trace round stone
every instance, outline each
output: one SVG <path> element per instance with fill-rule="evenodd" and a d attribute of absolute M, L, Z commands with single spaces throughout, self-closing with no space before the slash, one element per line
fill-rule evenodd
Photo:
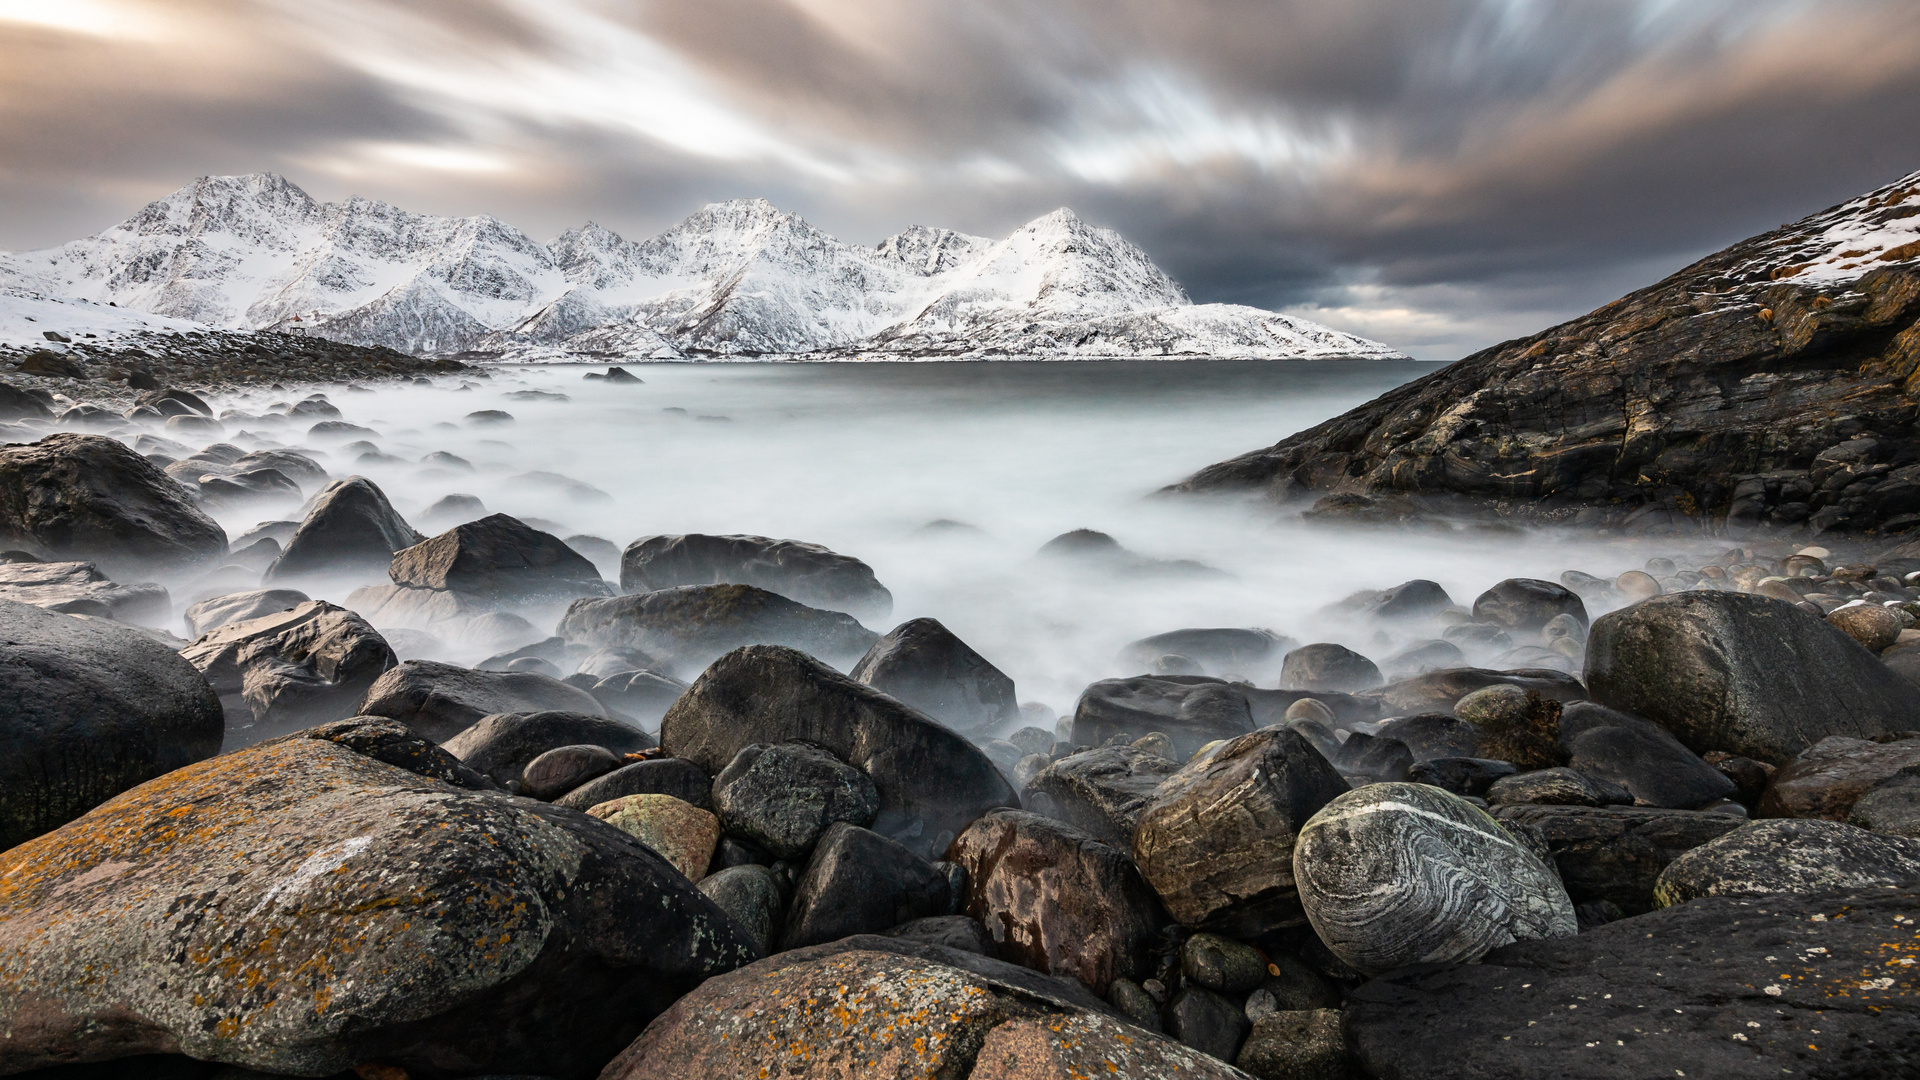
<path fill-rule="evenodd" d="M 1826 620 L 1872 652 L 1879 653 L 1898 639 L 1902 626 L 1900 619 L 1893 611 L 1883 606 L 1863 603 L 1837 609 L 1826 615 Z"/>
<path fill-rule="evenodd" d="M 590 816 L 601 819 L 640 840 L 694 883 L 704 878 L 720 835 L 719 820 L 710 813 L 672 796 L 660 794 L 635 794 L 593 806 L 585 812 Z"/>

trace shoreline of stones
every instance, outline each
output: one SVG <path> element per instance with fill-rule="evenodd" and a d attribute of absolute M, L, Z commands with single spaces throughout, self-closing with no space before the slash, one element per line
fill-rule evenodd
<path fill-rule="evenodd" d="M 751 536 L 643 536 L 620 551 L 617 583 L 565 540 L 501 513 L 423 537 L 368 479 L 305 473 L 296 461 L 186 461 L 197 483 L 105 436 L 63 433 L 0 449 L 0 749 L 0 1071 L 33 1075 L 476 1077 L 886 1076 L 1303 1078 L 1365 1076 L 1911 1075 L 1920 1036 L 1920 562 L 1748 547 L 1618 575 L 1502 580 L 1465 605 L 1428 580 L 1355 594 L 1323 614 L 1384 644 L 1381 657 L 1254 628 L 1180 628 L 1129 645 L 1065 718 L 1019 700 L 1011 678 L 930 617 L 875 633 L 893 598 L 861 560 L 816 545 Z M 215 479 L 264 469 L 310 495 L 300 520 L 237 551 L 195 504 Z M 192 642 L 134 623 L 172 616 L 162 577 L 214 566 L 244 585 L 186 608 Z M 1142 557 L 1084 530 L 1042 549 L 1087 573 L 1142 573 Z M 437 637 L 500 646 L 473 668 L 417 657 Z M 300 587 L 345 572 L 383 579 L 333 605 Z M 211 412 L 188 391 L 161 391 L 144 408 Z"/>

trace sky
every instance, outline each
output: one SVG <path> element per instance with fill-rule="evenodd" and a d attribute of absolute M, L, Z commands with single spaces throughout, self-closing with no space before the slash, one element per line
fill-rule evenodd
<path fill-rule="evenodd" d="M 635 239 L 656 233 L 712 200 L 762 196 L 850 242 L 872 243 L 913 223 L 997 236 L 1061 205 L 1143 246 L 1195 299 L 1271 307 L 1390 343 L 1422 359 L 1450 359 L 1580 314 L 1726 245 L 1920 169 L 1920 4 L 1912 0 L 722 0 L 0 0 L 0 250 L 45 247 L 100 230 L 200 175 L 276 171 L 325 201 L 358 194 L 433 214 L 491 214 L 543 239 L 590 219 Z"/>

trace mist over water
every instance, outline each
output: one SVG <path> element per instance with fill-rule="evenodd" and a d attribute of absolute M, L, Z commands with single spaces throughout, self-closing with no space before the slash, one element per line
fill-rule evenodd
<path fill-rule="evenodd" d="M 1379 661 L 1427 633 L 1392 638 L 1316 614 L 1351 593 L 1429 577 L 1464 604 L 1506 576 L 1556 577 L 1568 567 L 1611 576 L 1661 554 L 1626 540 L 1568 535 L 1337 529 L 1301 522 L 1294 513 L 1239 500 L 1147 498 L 1155 490 L 1213 462 L 1272 443 L 1439 366 L 1404 362 L 1148 362 L 1034 364 L 630 365 L 645 385 L 583 381 L 583 367 L 493 368 L 491 380 L 444 378 L 432 386 L 383 385 L 372 393 L 326 388 L 345 420 L 373 429 L 383 461 L 307 437 L 308 422 L 230 423 L 225 441 L 251 449 L 273 444 L 320 449 L 331 474 L 369 476 L 418 530 L 430 536 L 458 522 L 423 516 L 437 499 L 460 492 L 561 536 L 595 535 L 619 546 L 660 533 L 747 533 L 819 543 L 867 561 L 896 598 L 891 618 L 867 621 L 879 633 L 913 617 L 934 616 L 1015 680 L 1021 698 L 1067 713 L 1089 681 L 1132 673 L 1115 656 L 1128 641 L 1182 627 L 1265 627 L 1300 641 L 1337 640 Z M 1146 559 L 1199 561 L 1220 574 L 1138 572 L 1034 556 L 1048 539 L 1078 527 L 1101 530 Z M 298 507 L 254 504 L 214 514 L 234 537 L 266 518 L 298 518 Z M 304 393 L 258 391 L 221 397 L 217 407 L 256 412 Z M 314 597 L 343 603 L 354 585 L 386 583 L 372 576 L 306 588 Z M 444 658 L 472 664 L 493 649 L 458 642 Z M 474 470 L 418 463 L 434 451 L 464 458 Z M 479 410 L 506 410 L 512 423 L 482 425 L 466 418 Z M 555 611 L 526 612 L 542 633 L 551 633 Z M 598 558 L 603 575 L 618 586 L 618 560 Z M 1271 687 L 1278 670 L 1237 672 Z M 971 528 L 924 529 L 942 519 Z M 176 584 L 177 607 L 193 598 Z"/>

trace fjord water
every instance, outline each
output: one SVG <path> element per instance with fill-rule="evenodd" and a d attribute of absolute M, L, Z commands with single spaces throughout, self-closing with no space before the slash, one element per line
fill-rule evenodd
<path fill-rule="evenodd" d="M 1089 681 L 1125 674 L 1114 655 L 1129 640 L 1186 626 L 1259 626 L 1305 641 L 1337 639 L 1378 659 L 1403 644 L 1316 617 L 1318 609 L 1357 590 L 1431 577 L 1464 604 L 1501 577 L 1557 575 L 1570 566 L 1607 574 L 1638 566 L 1647 555 L 1609 541 L 1546 535 L 1333 530 L 1249 501 L 1150 497 L 1200 467 L 1276 441 L 1440 366 L 1413 362 L 1207 362 L 633 365 L 643 386 L 584 380 L 581 366 L 491 368 L 492 378 L 329 393 L 348 421 L 375 429 L 386 463 L 335 446 L 324 462 L 335 476 L 368 475 L 425 534 L 447 527 L 420 516 L 437 499 L 458 491 L 565 536 L 590 533 L 619 545 L 662 532 L 750 533 L 816 542 L 867 561 L 896 597 L 893 615 L 877 632 L 913 617 L 934 616 L 1016 680 L 1022 698 L 1066 712 Z M 1148 559 L 1198 561 L 1220 574 L 1133 572 L 1034 556 L 1048 539 L 1074 528 L 1099 529 Z M 463 457 L 475 472 L 418 464 L 435 450 Z M 263 508 L 221 516 L 233 536 L 263 516 Z M 494 408 L 512 414 L 513 422 L 482 426 L 466 416 Z M 222 404 L 259 411 L 277 396 L 263 392 Z M 291 427 L 265 434 L 292 445 L 310 445 Z M 550 476 L 523 478 L 525 473 L 556 474 L 606 493 L 602 497 Z M 602 573 L 617 582 L 618 564 L 602 561 Z M 1272 686 L 1274 673 L 1242 672 Z"/>

